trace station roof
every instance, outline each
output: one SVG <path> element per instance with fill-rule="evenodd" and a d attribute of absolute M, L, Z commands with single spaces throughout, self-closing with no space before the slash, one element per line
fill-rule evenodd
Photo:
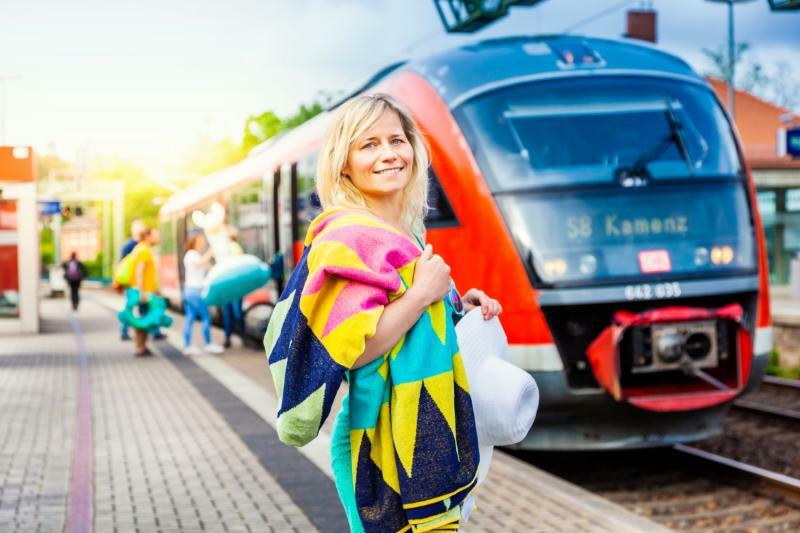
<path fill-rule="evenodd" d="M 451 107 L 456 107 L 471 94 L 485 87 L 511 80 L 562 75 L 572 72 L 578 75 L 601 74 L 605 72 L 634 70 L 683 76 L 702 81 L 686 62 L 651 45 L 637 41 L 605 39 L 566 35 L 545 35 L 541 36 L 519 36 L 485 40 L 441 52 L 425 58 L 411 61 L 404 67 L 417 72 L 428 80 Z M 582 60 L 587 56 L 591 56 L 587 62 Z"/>
<path fill-rule="evenodd" d="M 736 89 L 735 98 L 735 121 L 747 160 L 753 169 L 800 169 L 800 160 L 793 159 L 789 156 L 777 157 L 777 133 L 780 128 L 784 128 L 791 123 L 800 124 L 800 116 L 788 109 L 763 100 L 748 92 Z M 725 107 L 728 101 L 728 84 L 721 80 L 713 78 L 707 79 Z"/>

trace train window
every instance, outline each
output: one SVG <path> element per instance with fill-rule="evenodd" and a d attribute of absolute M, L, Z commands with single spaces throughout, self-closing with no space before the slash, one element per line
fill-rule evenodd
<path fill-rule="evenodd" d="M 316 182 L 315 178 L 318 153 L 316 153 L 297 161 L 296 210 L 295 214 L 297 229 L 296 240 L 304 240 L 311 221 L 323 211 L 315 188 Z"/>
<path fill-rule="evenodd" d="M 709 89 L 684 82 L 630 77 L 596 79 L 575 79 L 523 84 L 502 89 L 479 96 L 456 110 L 456 115 L 484 173 L 495 191 L 514 189 L 579 186 L 585 184 L 624 182 L 629 178 L 639 178 L 629 183 L 693 178 L 729 178 L 741 175 L 741 168 L 732 133 L 723 111 Z"/>
<path fill-rule="evenodd" d="M 262 183 L 259 181 L 248 185 L 238 190 L 230 196 L 227 208 L 227 221 L 237 229 L 239 242 L 245 252 L 267 260 L 267 245 L 266 241 L 268 224 L 268 212 L 264 204 L 265 199 L 263 194 Z"/>
<path fill-rule="evenodd" d="M 429 170 L 429 180 L 428 203 L 430 208 L 425 221 L 426 228 L 433 228 L 454 226 L 458 225 L 458 221 L 445 192 L 441 184 L 432 167 Z"/>
<path fill-rule="evenodd" d="M 172 219 L 159 223 L 159 254 L 161 255 L 178 254 L 176 227 L 176 222 Z"/>

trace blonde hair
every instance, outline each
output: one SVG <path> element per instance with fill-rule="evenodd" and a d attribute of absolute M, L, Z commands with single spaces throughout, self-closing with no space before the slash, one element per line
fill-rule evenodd
<path fill-rule="evenodd" d="M 403 191 L 402 199 L 404 208 L 403 222 L 407 230 L 422 232 L 424 220 L 427 212 L 429 150 L 424 138 L 413 119 L 403 105 L 387 94 L 377 94 L 357 96 L 342 104 L 336 111 L 322 147 L 317 167 L 316 187 L 323 209 L 329 209 L 333 207 L 348 207 L 369 210 L 362 192 L 342 173 L 348 161 L 349 152 L 356 140 L 388 111 L 392 111 L 398 114 L 403 130 L 414 151 L 414 157 L 409 181 Z"/>

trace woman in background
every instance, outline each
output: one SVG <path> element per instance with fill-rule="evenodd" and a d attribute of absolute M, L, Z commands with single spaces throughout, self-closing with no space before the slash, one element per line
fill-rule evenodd
<path fill-rule="evenodd" d="M 184 341 L 183 354 L 188 356 L 201 354 L 201 350 L 191 344 L 192 329 L 195 320 L 200 320 L 202 333 L 205 344 L 204 350 L 209 353 L 219 354 L 225 351 L 222 347 L 211 342 L 210 327 L 210 315 L 207 307 L 201 296 L 204 277 L 209 267 L 213 252 L 209 249 L 202 255 L 200 251 L 206 246 L 205 237 L 200 233 L 190 236 L 187 242 L 187 251 L 184 256 L 185 281 L 184 286 L 184 300 L 185 322 L 183 332 Z"/>

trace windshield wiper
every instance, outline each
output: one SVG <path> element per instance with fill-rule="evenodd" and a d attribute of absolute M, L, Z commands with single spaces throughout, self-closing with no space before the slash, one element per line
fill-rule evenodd
<path fill-rule="evenodd" d="M 667 98 L 665 114 L 670 125 L 671 137 L 675 142 L 678 147 L 681 154 L 686 163 L 690 173 L 691 174 L 693 170 L 693 163 L 687 147 L 683 132 L 684 127 L 675 114 L 673 109 L 671 100 Z"/>
<path fill-rule="evenodd" d="M 651 150 L 646 152 L 629 167 L 619 167 L 615 172 L 616 178 L 625 186 L 636 186 L 645 185 L 652 176 L 647 168 L 650 163 L 656 160 L 674 143 L 687 165 L 690 174 L 693 174 L 693 163 L 687 147 L 686 141 L 683 135 L 684 126 L 677 117 L 673 109 L 671 99 L 666 99 L 665 116 L 669 126 L 670 134 Z"/>

